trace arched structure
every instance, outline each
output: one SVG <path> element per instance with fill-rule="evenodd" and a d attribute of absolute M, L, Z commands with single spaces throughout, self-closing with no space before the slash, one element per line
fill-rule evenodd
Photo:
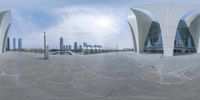
<path fill-rule="evenodd" d="M 191 48 L 191 52 L 195 52 L 200 53 L 200 40 L 199 42 L 200 36 L 200 4 L 179 4 L 172 3 L 168 4 L 154 4 L 136 5 L 131 8 L 129 12 L 128 18 L 128 22 L 130 26 L 132 29 L 132 33 L 135 39 L 134 42 L 136 42 L 134 47 L 137 47 L 134 49 L 137 49 L 137 53 L 140 53 L 148 51 L 153 51 L 154 54 L 155 47 L 162 52 L 163 52 L 164 56 L 173 56 L 178 47 L 176 43 L 175 42 L 179 38 L 176 38 L 180 35 L 183 37 L 180 37 L 188 40 L 186 41 L 190 43 L 189 45 L 185 42 L 184 42 L 186 46 L 185 50 L 188 50 L 189 53 Z M 156 38 L 156 39 L 155 43 L 150 42 L 151 47 L 153 43 L 153 47 L 148 49 L 149 50 L 145 49 L 147 47 L 149 34 L 150 34 Z M 150 33 L 152 31 L 152 27 L 153 23 L 156 28 L 156 32 Z M 160 49 L 156 46 L 160 43 Z M 158 41 L 159 37 L 161 38 L 159 42 Z M 187 31 L 188 32 L 183 32 L 183 31 Z M 182 49 L 184 48 L 180 48 L 178 49 Z"/>
<path fill-rule="evenodd" d="M 0 53 L 7 51 L 6 50 L 7 37 L 9 30 L 9 29 L 11 25 L 11 11 L 9 10 L 0 10 Z"/>

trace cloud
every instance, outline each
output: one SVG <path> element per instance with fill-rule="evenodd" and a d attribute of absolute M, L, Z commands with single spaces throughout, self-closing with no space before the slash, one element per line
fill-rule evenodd
<path fill-rule="evenodd" d="M 100 44 L 107 47 L 115 46 L 118 40 L 125 39 L 120 42 L 128 40 L 124 36 L 120 36 L 123 32 L 124 25 L 122 24 L 121 19 L 124 19 L 126 22 L 126 13 L 122 14 L 125 15 L 125 18 L 121 18 L 120 8 L 114 9 L 111 7 L 98 6 L 94 7 L 90 6 L 69 6 L 65 7 L 53 8 L 51 12 L 35 8 L 31 8 L 23 9 L 25 7 L 12 9 L 12 14 L 13 20 L 11 29 L 9 37 L 14 38 L 23 38 L 23 48 L 43 48 L 43 32 L 47 32 L 48 43 L 51 48 L 59 48 L 59 38 L 63 36 L 65 40 L 65 44 L 73 44 L 76 40 L 81 45 L 83 41 L 93 45 L 96 44 Z M 125 44 L 127 43 L 122 43 Z"/>
<path fill-rule="evenodd" d="M 82 44 L 82 42 L 86 42 L 94 44 L 93 43 L 106 45 L 109 40 L 110 43 L 110 40 L 114 39 L 118 35 L 120 30 L 119 23 L 119 18 L 111 11 L 99 10 L 94 8 L 88 7 L 66 7 L 68 8 L 64 8 L 55 10 L 55 15 L 59 20 L 57 24 L 52 26 L 44 31 L 47 33 L 49 44 L 54 47 L 58 47 L 59 42 L 59 38 L 62 37 L 65 39 L 66 44 L 71 44 L 76 41 Z"/>
<path fill-rule="evenodd" d="M 132 47 L 132 38 L 131 34 L 127 25 L 126 18 L 128 9 L 131 5 L 138 4 L 148 3 L 171 2 L 199 2 L 199 0 L 194 0 L 190 1 L 184 0 L 176 0 L 178 1 L 166 0 L 161 1 L 155 0 L 142 0 L 138 1 L 134 0 L 117 0 L 119 1 L 113 0 L 39 0 L 41 1 L 35 0 L 15 0 L 17 1 L 9 0 L 0 0 L 0 7 L 11 8 L 13 20 L 10 35 L 12 37 L 22 37 L 23 41 L 23 46 L 26 48 L 34 48 L 43 47 L 43 32 L 47 32 L 48 40 L 48 44 L 53 48 L 59 46 L 59 39 L 61 36 L 65 38 L 65 44 L 71 44 L 75 41 L 80 42 L 78 43 L 87 42 L 93 44 L 101 44 L 104 46 L 113 46 L 118 43 L 124 47 Z"/>

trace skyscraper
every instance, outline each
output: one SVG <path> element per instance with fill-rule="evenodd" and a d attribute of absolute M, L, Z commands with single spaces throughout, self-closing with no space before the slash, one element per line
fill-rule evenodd
<path fill-rule="evenodd" d="M 79 50 L 82 50 L 82 45 L 79 45 Z"/>
<path fill-rule="evenodd" d="M 20 37 L 18 40 L 18 50 L 22 50 L 22 39 Z"/>
<path fill-rule="evenodd" d="M 85 42 L 83 42 L 83 47 L 87 47 L 87 43 Z"/>
<path fill-rule="evenodd" d="M 77 42 L 74 42 L 74 50 L 77 50 L 78 49 L 78 45 Z"/>
<path fill-rule="evenodd" d="M 10 38 L 8 36 L 7 40 L 7 44 L 6 51 L 9 51 L 10 49 Z"/>
<path fill-rule="evenodd" d="M 66 50 L 66 46 L 64 44 L 63 46 L 63 50 Z"/>
<path fill-rule="evenodd" d="M 16 40 L 17 39 L 13 38 L 13 49 L 15 52 L 16 48 Z"/>
<path fill-rule="evenodd" d="M 63 48 L 64 42 L 63 44 L 64 41 L 62 36 L 60 39 L 60 50 L 63 50 Z"/>

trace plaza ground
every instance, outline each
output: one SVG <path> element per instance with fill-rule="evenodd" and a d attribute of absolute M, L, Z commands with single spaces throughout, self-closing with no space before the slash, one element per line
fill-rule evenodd
<path fill-rule="evenodd" d="M 42 54 L 15 52 L 9 52 L 0 54 L 0 99 L 3 100 L 192 100 L 190 99 L 196 100 L 200 98 L 200 79 L 199 75 L 200 71 L 200 61 L 199 63 L 200 56 L 196 54 L 171 57 L 164 57 L 159 54 L 154 55 L 148 54 L 137 54 L 133 52 L 129 52 L 107 53 L 91 55 L 74 55 L 70 56 L 64 55 L 58 55 L 50 56 L 50 60 L 44 60 Z"/>

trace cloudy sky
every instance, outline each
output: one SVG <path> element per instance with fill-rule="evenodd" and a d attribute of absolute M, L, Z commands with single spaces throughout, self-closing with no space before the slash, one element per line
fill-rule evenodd
<path fill-rule="evenodd" d="M 120 48 L 133 48 L 132 37 L 127 22 L 127 13 L 129 9 L 132 5 L 138 4 L 157 3 L 175 2 L 179 2 L 190 3 L 188 2 L 196 3 L 200 3 L 200 0 L 176 0 L 172 1 L 168 0 L 111 0 L 0 0 L 0 9 L 11 9 L 12 13 L 12 26 L 9 35 L 10 38 L 23 38 L 23 48 L 43 48 L 43 32 L 47 32 L 48 44 L 51 48 L 59 48 L 59 38 L 63 36 L 65 44 L 73 44 L 74 41 L 77 41 L 81 45 L 83 41 L 93 45 L 96 44 L 100 44 L 106 47 L 115 47 L 116 44 L 118 44 Z"/>

